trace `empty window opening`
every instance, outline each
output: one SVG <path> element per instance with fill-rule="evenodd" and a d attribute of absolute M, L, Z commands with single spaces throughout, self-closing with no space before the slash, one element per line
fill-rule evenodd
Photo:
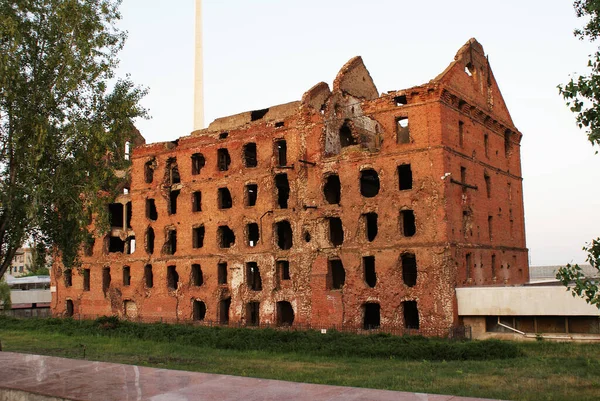
<path fill-rule="evenodd" d="M 403 253 L 401 256 L 402 271 L 402 275 L 403 281 L 406 286 L 411 287 L 415 286 L 417 282 L 417 269 L 416 256 L 411 253 Z"/>
<path fill-rule="evenodd" d="M 246 305 L 246 324 L 250 326 L 257 326 L 260 324 L 259 315 L 260 303 L 258 302 L 251 302 Z"/>
<path fill-rule="evenodd" d="M 257 148 L 256 143 L 248 143 L 244 145 L 244 162 L 246 167 L 249 168 L 257 167 Z"/>
<path fill-rule="evenodd" d="M 339 177 L 337 174 L 332 174 L 327 176 L 325 180 L 325 184 L 323 188 L 325 198 L 328 204 L 339 204 L 341 199 L 341 185 Z"/>
<path fill-rule="evenodd" d="M 486 134 L 484 134 L 484 146 L 485 156 L 488 157 L 489 157 L 489 136 L 486 132 Z"/>
<path fill-rule="evenodd" d="M 363 328 L 366 330 L 376 329 L 380 327 L 380 304 L 371 302 L 363 304 Z"/>
<path fill-rule="evenodd" d="M 204 302 L 199 300 L 194 300 L 193 303 L 193 320 L 197 321 L 201 321 L 205 319 L 206 311 L 206 306 Z"/>
<path fill-rule="evenodd" d="M 84 252 L 85 256 L 93 256 L 93 252 L 95 243 L 95 239 L 93 238 L 88 238 L 88 239 L 84 244 Z"/>
<path fill-rule="evenodd" d="M 277 277 L 279 281 L 288 280 L 290 280 L 290 276 L 289 261 L 285 260 L 278 260 L 276 263 L 276 277 Z"/>
<path fill-rule="evenodd" d="M 198 264 L 192 264 L 191 269 L 191 277 L 192 285 L 197 287 L 202 286 L 203 282 L 203 273 L 200 265 Z"/>
<path fill-rule="evenodd" d="M 74 313 L 74 305 L 72 300 L 66 300 L 66 317 L 73 317 Z"/>
<path fill-rule="evenodd" d="M 342 222 L 339 217 L 328 217 L 329 227 L 329 235 L 330 243 L 334 246 L 339 246 L 343 243 L 344 239 L 344 234 Z"/>
<path fill-rule="evenodd" d="M 286 250 L 291 248 L 293 244 L 292 237 L 293 237 L 292 228 L 290 222 L 286 220 L 275 223 L 275 228 L 278 247 L 283 250 Z"/>
<path fill-rule="evenodd" d="M 466 167 L 460 167 L 461 178 L 462 188 L 463 193 L 466 193 L 467 188 L 465 184 L 467 183 L 466 172 Z"/>
<path fill-rule="evenodd" d="M 196 154 L 192 154 L 191 158 L 192 170 L 192 175 L 199 175 L 206 162 L 204 157 L 203 154 L 199 153 L 194 153 Z"/>
<path fill-rule="evenodd" d="M 415 217 L 413 210 L 402 210 L 400 214 L 401 224 L 401 228 L 402 232 L 405 237 L 409 237 L 414 236 L 416 232 Z"/>
<path fill-rule="evenodd" d="M 292 326 L 294 321 L 294 311 L 292 305 L 287 301 L 278 301 L 277 304 L 277 326 Z"/>
<path fill-rule="evenodd" d="M 372 288 L 376 286 L 377 281 L 377 277 L 375 267 L 375 256 L 364 256 L 363 259 L 363 267 L 364 279 L 368 286 Z"/>
<path fill-rule="evenodd" d="M 493 279 L 497 277 L 496 271 L 497 267 L 496 262 L 496 255 L 494 254 L 492 254 L 491 259 L 491 274 Z"/>
<path fill-rule="evenodd" d="M 179 280 L 179 276 L 176 270 L 176 266 L 168 266 L 167 269 L 167 287 L 172 290 L 176 290 L 178 285 Z"/>
<path fill-rule="evenodd" d="M 228 188 L 224 187 L 226 188 L 219 188 L 218 191 L 218 205 L 219 209 L 228 209 L 232 207 L 232 199 L 231 194 Z"/>
<path fill-rule="evenodd" d="M 378 175 L 376 171 L 371 169 L 361 170 L 360 183 L 360 189 L 361 195 L 368 198 L 376 196 L 379 192 L 380 188 L 380 183 Z"/>
<path fill-rule="evenodd" d="M 130 267 L 128 266 L 123 266 L 122 273 L 123 286 L 129 286 L 131 283 L 131 278 Z"/>
<path fill-rule="evenodd" d="M 222 300 L 219 302 L 219 322 L 220 324 L 225 325 L 229 324 L 229 314 L 231 303 L 231 298 L 227 298 Z"/>
<path fill-rule="evenodd" d="M 405 328 L 410 329 L 419 329 L 419 315 L 416 301 L 402 301 L 404 320 Z"/>
<path fill-rule="evenodd" d="M 276 122 L 275 124 L 275 128 L 280 128 L 285 126 L 283 125 L 285 125 L 283 121 L 279 121 L 281 122 Z"/>
<path fill-rule="evenodd" d="M 154 253 L 154 249 L 155 235 L 154 231 L 152 227 L 148 227 L 146 231 L 146 252 L 151 255 Z"/>
<path fill-rule="evenodd" d="M 402 95 L 394 97 L 394 102 L 396 106 L 402 106 L 407 104 L 407 99 L 405 95 Z"/>
<path fill-rule="evenodd" d="M 202 226 L 195 227 L 193 228 L 192 243 L 193 248 L 197 249 L 202 248 L 204 243 L 205 229 L 204 225 L 200 225 Z"/>
<path fill-rule="evenodd" d="M 223 132 L 219 134 L 219 139 L 224 139 L 228 138 L 229 132 Z"/>
<path fill-rule="evenodd" d="M 285 209 L 288 207 L 288 202 L 290 193 L 290 189 L 287 174 L 283 173 L 284 174 L 277 174 L 275 177 L 275 184 L 277 191 L 277 203 L 280 208 Z"/>
<path fill-rule="evenodd" d="M 258 188 L 257 184 L 247 184 L 245 187 L 245 205 L 250 207 L 256 205 L 257 198 Z"/>
<path fill-rule="evenodd" d="M 250 247 L 254 247 L 258 244 L 259 238 L 259 227 L 257 223 L 249 223 L 246 228 L 247 238 L 247 243 Z"/>
<path fill-rule="evenodd" d="M 472 257 L 471 253 L 467 253 L 465 256 L 465 260 L 466 278 L 468 279 L 472 278 L 472 271 L 473 267 L 472 262 Z"/>
<path fill-rule="evenodd" d="M 246 276 L 248 288 L 254 291 L 262 291 L 262 282 L 260 273 L 257 262 L 246 262 Z"/>
<path fill-rule="evenodd" d="M 124 224 L 124 205 L 120 203 L 112 203 L 108 205 L 109 212 L 109 216 L 111 227 L 119 228 L 123 228 Z"/>
<path fill-rule="evenodd" d="M 192 192 L 192 212 L 198 212 L 202 211 L 202 195 L 201 191 L 194 191 L 196 192 Z"/>
<path fill-rule="evenodd" d="M 109 238 L 108 249 L 109 253 L 124 253 L 125 251 L 125 241 L 121 240 L 119 237 L 111 236 Z"/>
<path fill-rule="evenodd" d="M 458 137 L 460 147 L 463 147 L 464 143 L 464 123 L 463 121 L 459 121 L 458 124 L 458 129 L 459 139 Z"/>
<path fill-rule="evenodd" d="M 350 125 L 349 126 L 350 121 L 346 120 L 340 128 L 339 130 L 339 134 L 340 144 L 342 148 L 345 147 L 358 144 L 356 138 L 352 135 L 352 131 Z"/>
<path fill-rule="evenodd" d="M 174 255 L 176 251 L 177 247 L 177 233 L 175 229 L 169 229 L 167 232 L 167 240 L 164 246 L 164 253 L 168 255 Z"/>
<path fill-rule="evenodd" d="M 251 121 L 256 121 L 261 119 L 268 113 L 269 109 L 270 108 L 266 108 L 266 109 L 255 110 L 251 112 Z"/>
<path fill-rule="evenodd" d="M 90 269 L 83 269 L 83 291 L 90 291 Z"/>
<path fill-rule="evenodd" d="M 125 253 L 128 254 L 132 254 L 135 252 L 136 246 L 136 241 L 134 236 L 130 236 L 132 237 L 128 237 L 125 242 Z"/>
<path fill-rule="evenodd" d="M 218 166 L 217 166 L 219 171 L 226 171 L 228 170 L 231 163 L 231 159 L 229 153 L 227 149 L 222 148 L 217 150 L 217 156 Z"/>
<path fill-rule="evenodd" d="M 218 263 L 217 269 L 218 283 L 220 285 L 226 285 L 227 283 L 227 262 L 220 262 L 222 263 Z"/>
<path fill-rule="evenodd" d="M 155 159 L 150 159 L 152 160 L 147 161 L 144 166 L 144 173 L 145 183 L 152 183 L 153 179 L 154 171 L 156 163 Z"/>
<path fill-rule="evenodd" d="M 104 267 L 102 271 L 102 288 L 103 292 L 107 292 L 110 286 L 111 282 L 111 276 L 110 267 Z"/>
<path fill-rule="evenodd" d="M 285 140 L 279 140 L 275 142 L 275 149 L 277 157 L 277 165 L 280 166 L 287 166 L 287 144 Z"/>
<path fill-rule="evenodd" d="M 475 70 L 473 66 L 471 62 L 467 63 L 464 70 L 466 74 L 470 77 L 474 76 Z"/>
<path fill-rule="evenodd" d="M 230 248 L 235 242 L 235 235 L 232 229 L 231 229 L 227 226 L 219 226 L 217 234 L 217 236 L 219 243 L 220 248 Z"/>
<path fill-rule="evenodd" d="M 488 216 L 488 230 L 489 240 L 491 241 L 493 238 L 493 216 Z"/>
<path fill-rule="evenodd" d="M 410 143 L 410 139 L 409 122 L 408 117 L 397 117 L 396 122 L 397 144 L 406 144 Z"/>
<path fill-rule="evenodd" d="M 181 182 L 177 164 L 176 158 L 169 158 L 167 161 L 167 171 L 168 177 L 167 175 L 168 182 L 170 185 L 177 184 Z"/>
<path fill-rule="evenodd" d="M 149 220 L 156 221 L 158 217 L 156 205 L 154 199 L 150 198 L 146 199 L 146 216 Z"/>
<path fill-rule="evenodd" d="M 489 177 L 486 173 L 484 176 L 485 185 L 486 189 L 487 198 L 491 198 L 491 182 L 490 175 Z"/>
<path fill-rule="evenodd" d="M 132 202 L 128 202 L 125 207 L 126 215 L 125 227 L 126 229 L 130 229 L 132 228 L 131 224 L 132 214 Z"/>
<path fill-rule="evenodd" d="M 404 164 L 399 166 L 398 166 L 397 170 L 398 174 L 399 184 L 399 190 L 407 190 L 412 189 L 413 181 L 411 166 L 410 164 Z"/>
<path fill-rule="evenodd" d="M 65 287 L 71 287 L 72 285 L 72 270 L 70 269 L 65 269 L 64 272 L 64 279 Z"/>
<path fill-rule="evenodd" d="M 342 263 L 341 259 L 330 259 L 328 262 L 327 285 L 327 289 L 336 290 L 341 289 L 345 283 L 345 270 Z"/>
<path fill-rule="evenodd" d="M 153 274 L 152 265 L 146 265 L 144 268 L 144 279 L 145 285 L 148 289 L 153 287 Z"/>
<path fill-rule="evenodd" d="M 377 213 L 371 212 L 363 214 L 364 223 L 367 241 L 371 242 L 375 239 L 378 233 L 378 217 Z"/>
<path fill-rule="evenodd" d="M 511 148 L 511 132 L 510 130 L 506 130 L 504 134 L 504 143 L 505 155 L 507 158 L 510 154 Z"/>
<path fill-rule="evenodd" d="M 311 240 L 311 236 L 310 232 L 306 231 L 304 233 L 304 239 L 306 243 L 309 243 Z"/>
<path fill-rule="evenodd" d="M 180 193 L 180 190 L 172 190 L 170 191 L 169 202 L 169 214 L 176 214 L 177 212 L 177 200 Z"/>

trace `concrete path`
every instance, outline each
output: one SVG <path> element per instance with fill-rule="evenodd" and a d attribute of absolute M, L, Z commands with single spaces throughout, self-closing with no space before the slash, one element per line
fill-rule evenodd
<path fill-rule="evenodd" d="M 282 381 L 180 371 L 80 360 L 5 352 L 0 352 L 0 401 L 59 401 L 68 400 L 135 401 L 240 400 L 248 401 L 281 400 L 289 401 L 298 400 L 375 401 L 379 400 L 410 401 L 476 401 L 481 399 L 346 387 L 288 382 Z"/>

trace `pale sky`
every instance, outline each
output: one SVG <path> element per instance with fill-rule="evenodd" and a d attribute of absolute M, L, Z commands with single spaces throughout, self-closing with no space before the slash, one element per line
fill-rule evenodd
<path fill-rule="evenodd" d="M 304 92 L 321 80 L 331 84 L 341 66 L 353 56 L 361 55 L 380 93 L 407 88 L 425 83 L 442 72 L 453 59 L 458 49 L 473 36 L 483 45 L 515 125 L 524 134 L 521 145 L 527 242 L 532 266 L 584 262 L 583 244 L 600 235 L 600 155 L 595 154 L 584 133 L 576 127 L 574 117 L 558 94 L 556 86 L 567 81 L 570 74 L 586 72 L 587 56 L 596 49 L 593 45 L 577 40 L 571 32 L 583 22 L 576 18 L 570 1 L 548 0 L 463 1 L 335 0 L 203 0 L 204 34 L 205 125 L 216 118 L 300 99 Z M 194 0 L 123 0 L 121 28 L 129 31 L 129 39 L 121 55 L 120 76 L 129 73 L 135 82 L 151 89 L 142 104 L 149 109 L 152 119 L 136 123 L 148 143 L 172 140 L 189 134 L 193 127 Z"/>

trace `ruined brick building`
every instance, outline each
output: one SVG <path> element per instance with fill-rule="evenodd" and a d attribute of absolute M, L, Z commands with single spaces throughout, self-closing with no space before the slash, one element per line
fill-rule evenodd
<path fill-rule="evenodd" d="M 189 321 L 201 320 L 225 323 L 329 326 L 344 324 L 367 328 L 391 326 L 418 328 L 427 334 L 441 333 L 460 322 L 456 309 L 455 287 L 518 284 L 528 281 L 528 260 L 525 242 L 519 131 L 515 128 L 481 45 L 473 38 L 462 47 L 446 70 L 424 85 L 380 95 L 360 57 L 352 58 L 339 72 L 331 89 L 323 81 L 306 92 L 300 101 L 217 119 L 207 128 L 175 141 L 138 146 L 133 150 L 130 189 L 109 206 L 113 230 L 86 249 L 82 268 L 74 272 L 53 268 L 53 312 L 57 315 L 116 315 L 145 320 Z"/>

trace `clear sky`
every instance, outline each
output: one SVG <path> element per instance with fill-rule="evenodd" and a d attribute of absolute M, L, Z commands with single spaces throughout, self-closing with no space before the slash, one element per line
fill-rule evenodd
<path fill-rule="evenodd" d="M 576 18 L 570 1 L 552 0 L 456 1 L 342 0 L 203 0 L 204 30 L 205 125 L 216 118 L 300 99 L 305 91 L 322 80 L 331 84 L 341 66 L 354 55 L 361 55 L 380 93 L 423 84 L 438 75 L 452 60 L 458 49 L 473 36 L 483 45 L 516 127 L 524 134 L 521 145 L 527 242 L 532 266 L 584 261 L 583 244 L 600 235 L 600 154 L 595 155 L 583 132 L 576 127 L 574 117 L 559 96 L 556 86 L 567 81 L 570 74 L 586 72 L 587 55 L 595 50 L 594 45 L 573 38 L 572 31 L 584 22 Z M 151 89 L 143 104 L 150 110 L 151 120 L 137 122 L 138 127 L 148 142 L 168 141 L 189 134 L 193 127 L 194 0 L 123 0 L 121 28 L 129 31 L 129 39 L 121 55 L 119 75 L 130 74 L 135 82 Z"/>

